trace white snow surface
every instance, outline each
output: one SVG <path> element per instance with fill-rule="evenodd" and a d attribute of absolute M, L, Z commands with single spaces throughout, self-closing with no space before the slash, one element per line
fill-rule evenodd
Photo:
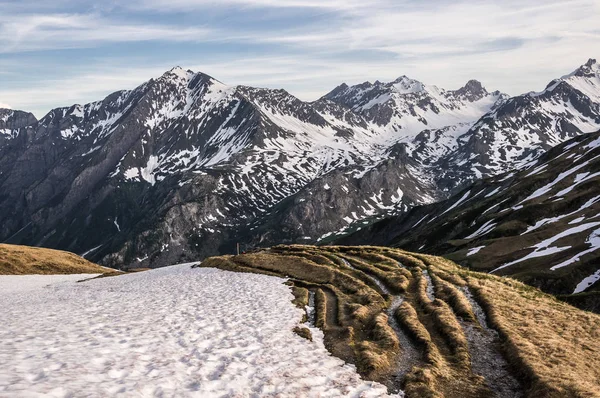
<path fill-rule="evenodd" d="M 576 287 L 573 292 L 573 294 L 581 293 L 591 286 L 599 280 L 600 280 L 600 270 L 597 271 L 591 275 L 583 279 Z"/>
<path fill-rule="evenodd" d="M 478 253 L 481 250 L 487 246 L 479 246 L 477 247 L 471 248 L 466 255 L 467 257 Z"/>
<path fill-rule="evenodd" d="M 505 264 L 489 272 L 492 273 L 507 267 L 527 260 L 533 258 L 551 255 L 571 248 L 571 246 L 565 246 L 561 247 L 553 246 L 549 246 L 563 238 L 571 235 L 580 233 L 587 230 L 600 225 L 600 222 L 592 222 L 579 225 L 568 229 L 559 233 L 554 236 L 530 247 L 534 249 L 531 253 L 521 258 Z M 596 237 L 590 236 L 588 240 L 592 245 L 593 248 L 597 242 Z M 553 270 L 562 265 L 558 265 L 551 268 Z"/>
<path fill-rule="evenodd" d="M 101 274 L 61 274 L 59 275 L 4 275 L 0 276 L 0 298 L 4 299 L 7 295 L 17 293 L 25 293 L 55 286 L 80 281 L 86 279 L 93 278 Z"/>
<path fill-rule="evenodd" d="M 304 339 L 291 332 L 301 319 L 302 311 L 294 306 L 290 289 L 282 283 L 284 279 L 261 275 L 235 273 L 212 269 L 191 269 L 189 263 L 145 272 L 75 283 L 82 276 L 0 276 L 0 326 L 0 397 L 27 396 L 65 397 L 70 396 L 103 397 L 112 396 L 245 397 L 262 396 L 377 397 L 386 396 L 387 390 L 382 384 L 361 380 L 354 367 L 330 355 L 324 347 L 320 330 L 311 327 L 314 343 Z M 26 283 L 14 282 L 18 277 Z"/>
<path fill-rule="evenodd" d="M 488 233 L 494 229 L 497 224 L 498 223 L 493 223 L 494 220 L 492 219 L 483 224 L 479 229 L 470 235 L 464 238 L 465 239 L 471 239 L 482 236 Z"/>

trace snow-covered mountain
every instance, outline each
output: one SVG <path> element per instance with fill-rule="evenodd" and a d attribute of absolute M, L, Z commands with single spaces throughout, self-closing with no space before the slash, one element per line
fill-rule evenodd
<path fill-rule="evenodd" d="M 461 176 L 472 176 L 479 178 L 500 173 L 512 168 L 524 165 L 548 149 L 580 134 L 593 132 L 600 128 L 600 65 L 595 59 L 591 59 L 572 73 L 552 81 L 540 92 L 532 92 L 511 98 L 495 109 L 484 116 L 461 137 L 461 147 L 447 158 L 446 165 L 455 169 L 451 172 L 455 174 L 458 167 Z"/>
<path fill-rule="evenodd" d="M 592 60 L 561 81 L 569 81 L 569 96 L 558 86 L 539 95 L 529 94 L 511 99 L 498 92 L 489 92 L 474 80 L 454 92 L 403 77 L 391 83 L 366 83 L 352 87 L 342 85 L 314 103 L 303 102 L 285 91 L 239 86 L 228 86 L 204 74 L 175 68 L 133 90 L 113 93 L 99 102 L 54 109 L 38 122 L 13 125 L 0 144 L 0 166 L 0 241 L 48 246 L 71 250 L 108 265 L 155 266 L 232 250 L 238 241 L 243 247 L 284 242 L 315 242 L 327 240 L 390 214 L 398 214 L 414 206 L 442 200 L 478 176 L 498 173 L 498 158 L 486 132 L 500 122 L 507 124 L 496 134 L 498 142 L 525 134 L 522 126 L 535 126 L 528 121 L 543 119 L 552 105 L 560 102 L 565 115 L 586 115 L 587 125 L 574 121 L 566 134 L 562 123 L 550 126 L 558 131 L 541 135 L 532 127 L 537 145 L 512 147 L 502 166 L 517 164 L 557 141 L 575 135 L 600 122 L 597 63 Z M 509 115 L 511 107 L 517 112 L 521 120 Z"/>
<path fill-rule="evenodd" d="M 578 136 L 553 148 L 522 168 L 494 177 L 477 181 L 446 201 L 416 208 L 405 214 L 380 221 L 343 239 L 342 243 L 398 246 L 407 249 L 443 255 L 472 269 L 511 276 L 553 294 L 559 295 L 573 303 L 589 310 L 600 312 L 600 220 L 600 131 Z"/>
<path fill-rule="evenodd" d="M 12 131 L 19 128 L 34 124 L 37 120 L 33 114 L 21 111 L 0 108 L 0 136 L 5 135 L 12 135 Z"/>

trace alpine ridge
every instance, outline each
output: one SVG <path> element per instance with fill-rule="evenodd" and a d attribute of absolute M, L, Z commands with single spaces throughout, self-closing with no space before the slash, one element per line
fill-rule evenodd
<path fill-rule="evenodd" d="M 476 180 L 531 161 L 553 145 L 600 127 L 599 64 L 591 60 L 571 74 L 552 82 L 544 91 L 511 98 L 497 91 L 490 92 L 473 79 L 457 90 L 444 90 L 403 76 L 390 83 L 374 82 L 351 86 L 343 84 L 315 102 L 304 102 L 283 90 L 224 85 L 210 76 L 176 67 L 132 90 L 115 92 L 99 102 L 54 109 L 37 122 L 23 113 L 0 136 L 0 159 L 0 241 L 65 249 L 107 266 L 154 267 L 231 251 L 237 241 L 245 248 L 282 243 L 323 243 L 387 216 L 402 214 L 415 206 L 441 201 Z"/>
<path fill-rule="evenodd" d="M 600 312 L 600 268 L 597 263 L 600 253 L 600 221 L 600 193 L 597 188 L 600 177 L 600 131 L 581 135 L 557 146 L 520 169 L 494 177 L 477 181 L 446 201 L 416 208 L 405 214 L 383 220 L 342 239 L 341 243 L 381 244 L 440 254 L 474 270 L 510 276 L 558 296 L 585 309 Z"/>

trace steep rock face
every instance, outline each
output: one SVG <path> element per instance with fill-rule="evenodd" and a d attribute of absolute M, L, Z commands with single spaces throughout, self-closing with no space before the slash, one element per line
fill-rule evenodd
<path fill-rule="evenodd" d="M 550 148 L 580 134 L 593 132 L 600 128 L 600 66 L 594 58 L 570 74 L 554 80 L 541 92 L 532 92 L 509 99 L 484 116 L 460 138 L 465 144 L 445 159 L 443 165 L 447 171 L 441 177 L 461 180 L 479 178 L 500 173 L 510 168 L 522 166 Z"/>
<path fill-rule="evenodd" d="M 2 197 L 0 201 L 1 232 L 3 240 L 66 248 L 113 266 L 141 263 L 159 265 L 185 258 L 215 254 L 251 221 L 268 214 L 276 204 L 299 191 L 314 179 L 340 167 L 352 169 L 358 164 L 370 163 L 383 149 L 367 140 L 375 134 L 359 116 L 343 117 L 331 124 L 331 115 L 347 113 L 334 103 L 321 107 L 325 117 L 311 105 L 298 100 L 284 91 L 227 86 L 207 76 L 176 68 L 132 91 L 118 92 L 98 102 L 53 110 L 38 123 L 22 132 L 27 142 L 15 152 L 16 162 L 2 158 Z"/>
<path fill-rule="evenodd" d="M 33 124 L 37 122 L 37 120 L 34 115 L 30 113 L 17 110 L 8 109 L 0 108 L 0 134 L 9 134 L 9 130 L 16 130 Z"/>
<path fill-rule="evenodd" d="M 395 214 L 405 211 L 419 203 L 428 203 L 439 200 L 442 196 L 434 196 L 436 191 L 429 180 L 421 175 L 420 165 L 407 155 L 404 144 L 396 144 L 388 153 L 389 158 L 364 171 L 357 171 L 351 168 L 342 168 L 334 170 L 311 181 L 295 194 L 278 203 L 275 209 L 253 223 L 244 233 L 252 245 L 264 246 L 279 242 L 324 242 L 333 236 L 346 233 L 381 217 L 382 214 Z"/>
<path fill-rule="evenodd" d="M 471 268 L 502 275 L 509 275 L 554 294 L 563 295 L 575 303 L 583 302 L 585 308 L 600 311 L 600 268 L 598 260 L 600 256 L 600 156 L 600 131 L 579 136 L 550 150 L 536 160 L 513 172 L 476 182 L 448 200 L 431 205 L 413 208 L 410 212 L 378 222 L 343 239 L 343 243 L 389 245 L 443 255 Z"/>
<path fill-rule="evenodd" d="M 514 101 L 499 92 L 489 92 L 474 80 L 457 90 L 448 91 L 404 77 L 390 83 L 367 83 L 352 87 L 342 85 L 323 98 L 309 104 L 281 90 L 226 85 L 204 74 L 175 68 L 131 91 L 119 91 L 98 102 L 54 109 L 38 122 L 13 124 L 11 139 L 0 139 L 0 241 L 66 249 L 111 266 L 158 266 L 230 251 L 238 241 L 245 247 L 283 242 L 325 242 L 387 216 L 398 215 L 415 206 L 443 200 L 478 176 L 498 173 L 495 156 L 483 156 L 489 152 L 489 141 L 474 133 L 494 114 L 507 114 Z M 597 106 L 595 62 L 590 62 L 565 79 L 578 87 L 576 96 L 594 116 Z M 522 147 L 502 164 L 507 167 L 540 152 L 534 147 Z M 514 110 L 530 120 L 542 117 L 543 109 L 524 105 L 524 110 Z M 558 88 L 543 95 L 527 97 L 557 101 Z M 513 126 L 497 134 L 511 136 Z M 464 158 L 468 146 L 474 157 Z M 569 137 L 557 134 L 554 141 Z"/>
<path fill-rule="evenodd" d="M 26 127 L 36 124 L 37 120 L 33 114 L 26 112 L 16 110 L 0 108 L 0 164 L 10 165 L 14 163 L 17 157 L 19 152 L 23 150 L 27 144 L 27 140 Z M 6 172 L 5 167 L 0 167 L 0 182 L 5 178 Z"/>

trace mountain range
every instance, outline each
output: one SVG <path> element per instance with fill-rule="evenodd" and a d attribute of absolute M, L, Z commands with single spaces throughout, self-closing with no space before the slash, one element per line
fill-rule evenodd
<path fill-rule="evenodd" d="M 412 208 L 445 200 L 479 179 L 497 175 L 508 169 L 525 167 L 554 145 L 600 128 L 600 65 L 592 59 L 570 74 L 551 81 L 544 90 L 511 97 L 498 91 L 489 91 L 473 79 L 457 90 L 445 90 L 403 76 L 391 83 L 369 82 L 353 86 L 342 84 L 315 102 L 304 102 L 285 91 L 224 84 L 208 75 L 176 68 L 131 90 L 116 92 L 97 102 L 54 109 L 38 121 L 27 112 L 0 109 L 0 241 L 64 249 L 78 253 L 86 258 L 112 267 L 155 267 L 232 251 L 239 241 L 243 249 L 280 243 L 325 243 L 381 219 L 404 214 Z"/>
<path fill-rule="evenodd" d="M 414 208 L 410 212 L 385 219 L 342 239 L 342 243 L 381 244 L 440 254 L 472 269 L 513 277 L 589 310 L 600 311 L 600 286 L 596 283 L 600 278 L 600 221 L 600 193 L 597 188 L 600 181 L 600 131 L 581 135 L 555 147 L 522 168 L 494 177 L 477 181 L 446 201 Z"/>

